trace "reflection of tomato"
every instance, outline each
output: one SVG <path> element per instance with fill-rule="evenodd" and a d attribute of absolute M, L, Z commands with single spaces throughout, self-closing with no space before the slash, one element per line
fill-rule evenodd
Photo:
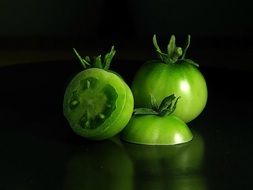
<path fill-rule="evenodd" d="M 160 58 L 159 60 L 149 61 L 140 68 L 137 72 L 133 80 L 132 85 L 132 91 L 134 96 L 135 102 L 135 107 L 151 107 L 151 96 L 154 96 L 159 104 L 168 94 L 174 94 L 181 97 L 180 101 L 174 113 L 177 117 L 181 118 L 184 122 L 188 122 L 194 119 L 201 113 L 205 106 L 207 101 L 207 86 L 204 78 L 198 68 L 194 65 L 193 61 L 184 58 L 185 54 L 190 42 L 189 39 L 187 48 L 182 52 L 182 49 L 180 47 L 176 47 L 175 41 L 175 37 L 172 35 L 167 54 L 161 52 L 161 51 L 157 44 L 155 36 L 154 37 L 154 44 Z"/>
<path fill-rule="evenodd" d="M 205 178 L 202 174 L 202 165 L 204 153 L 204 145 L 202 137 L 197 133 L 193 131 L 194 139 L 188 143 L 172 146 L 148 146 L 132 144 L 128 143 L 124 143 L 125 148 L 129 153 L 131 157 L 136 168 L 136 175 L 140 176 L 136 182 L 135 189 L 156 190 L 170 189 L 171 190 L 206 190 L 207 188 Z"/>
<path fill-rule="evenodd" d="M 119 75 L 107 70 L 110 62 L 115 52 L 113 47 L 111 51 L 105 58 L 105 65 L 102 66 L 101 59 L 96 59 L 94 66 L 99 68 L 89 68 L 81 72 L 74 77 L 67 87 L 64 97 L 64 104 L 63 106 L 64 114 L 73 130 L 79 135 L 90 139 L 99 140 L 109 138 L 120 132 L 126 125 L 130 119 L 133 111 L 133 96 L 131 90 Z M 82 64 L 87 64 L 88 59 Z M 80 56 L 81 63 L 83 60 Z"/>
<path fill-rule="evenodd" d="M 66 167 L 66 171 L 64 183 L 64 190 L 85 190 L 83 189 L 91 190 L 95 189 L 116 190 L 133 190 L 133 166 L 132 162 L 127 154 L 123 148 L 113 142 L 108 140 L 100 143 L 94 143 L 83 146 L 74 151 Z"/>
<path fill-rule="evenodd" d="M 136 185 L 136 189 L 145 190 L 162 190 L 166 189 L 171 190 L 206 190 L 207 186 L 204 177 L 199 175 L 180 176 L 176 176 L 172 177 L 170 176 L 164 177 L 166 176 L 161 177 L 147 176 L 146 177 L 144 173 L 144 177 L 142 177 L 137 181 Z"/>
<path fill-rule="evenodd" d="M 137 167 L 137 171 L 149 176 L 158 176 L 162 175 L 169 176 L 175 176 L 173 175 L 180 176 L 189 175 L 193 174 L 193 175 L 201 173 L 204 153 L 204 145 L 202 137 L 197 133 L 193 130 L 193 136 L 194 136 L 193 140 L 188 143 L 172 146 L 151 146 L 139 145 L 128 143 L 124 143 L 126 149 L 129 153 L 134 162 Z"/>
<path fill-rule="evenodd" d="M 206 182 L 204 176 L 198 175 L 191 175 L 187 176 L 182 176 L 176 177 L 171 180 L 169 180 L 169 185 L 168 183 L 169 188 L 167 189 L 174 190 L 186 190 L 184 189 L 191 190 L 207 190 L 207 187 Z"/>

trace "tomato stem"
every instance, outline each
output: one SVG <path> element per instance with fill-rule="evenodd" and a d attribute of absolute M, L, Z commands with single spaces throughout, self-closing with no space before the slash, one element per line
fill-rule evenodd
<path fill-rule="evenodd" d="M 189 34 L 188 36 L 186 44 L 184 48 L 178 47 L 176 45 L 176 39 L 175 35 L 172 35 L 170 39 L 169 43 L 167 46 L 167 53 L 163 53 L 160 48 L 157 42 L 156 34 L 154 34 L 153 39 L 153 44 L 155 48 L 159 58 L 163 63 L 168 64 L 179 64 L 182 62 L 188 62 L 186 63 L 192 64 L 196 66 L 200 66 L 198 64 L 193 61 L 189 59 L 185 59 L 186 54 L 188 49 L 190 45 L 191 40 L 191 36 Z"/>
<path fill-rule="evenodd" d="M 188 34 L 187 42 L 184 49 L 182 57 L 182 59 L 185 59 L 186 53 L 190 45 L 191 40 L 191 36 L 189 35 Z"/>
<path fill-rule="evenodd" d="M 84 69 L 91 68 L 100 68 L 106 70 L 108 70 L 110 66 L 112 60 L 116 52 L 114 48 L 114 46 L 112 46 L 110 52 L 105 55 L 103 61 L 101 55 L 95 56 L 94 57 L 92 61 L 89 56 L 86 56 L 84 60 L 79 54 L 75 48 L 73 48 L 73 50 L 75 54 L 79 60 Z"/>
<path fill-rule="evenodd" d="M 174 35 L 172 35 L 170 39 L 169 43 L 167 47 L 167 52 L 169 57 L 172 58 L 174 56 L 174 52 L 176 48 L 176 39 Z"/>
<path fill-rule="evenodd" d="M 111 62 L 116 52 L 114 48 L 114 46 L 112 46 L 110 52 L 105 55 L 104 62 L 104 69 L 107 70 L 109 69 Z"/>
<path fill-rule="evenodd" d="M 89 59 L 90 61 L 89 57 L 86 56 L 86 59 L 83 59 L 79 54 L 75 48 L 73 48 L 73 50 L 75 54 L 78 58 L 80 62 L 84 68 L 85 70 L 89 65 L 90 67 Z"/>

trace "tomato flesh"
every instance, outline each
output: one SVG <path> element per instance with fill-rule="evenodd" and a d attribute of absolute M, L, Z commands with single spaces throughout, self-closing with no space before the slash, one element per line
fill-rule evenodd
<path fill-rule="evenodd" d="M 105 139 L 111 137 L 121 131 L 130 120 L 133 109 L 133 98 L 131 90 L 123 80 L 117 75 L 111 72 L 96 68 L 92 68 L 81 72 L 77 75 L 73 79 L 68 86 L 65 93 L 63 106 L 64 114 L 73 130 L 79 135 L 87 138 L 99 140 Z"/>
<path fill-rule="evenodd" d="M 122 139 L 128 142 L 140 144 L 153 145 L 173 145 L 178 144 L 185 143 L 193 139 L 192 133 L 185 123 L 174 115 L 164 116 L 163 117 L 155 115 L 136 115 L 138 116 L 133 116 L 129 123 L 124 129 L 121 134 Z"/>

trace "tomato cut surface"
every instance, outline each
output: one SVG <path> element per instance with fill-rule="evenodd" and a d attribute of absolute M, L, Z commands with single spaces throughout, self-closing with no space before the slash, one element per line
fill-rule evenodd
<path fill-rule="evenodd" d="M 130 120 L 133 109 L 133 99 L 132 92 L 124 81 L 117 75 L 109 71 L 97 68 L 91 68 L 81 72 L 75 76 L 68 86 L 64 96 L 64 103 L 63 107 L 64 113 L 72 128 L 77 134 L 87 138 L 99 140 L 111 137 L 121 131 Z"/>

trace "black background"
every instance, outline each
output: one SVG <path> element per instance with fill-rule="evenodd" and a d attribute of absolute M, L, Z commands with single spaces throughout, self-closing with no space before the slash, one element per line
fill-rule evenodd
<path fill-rule="evenodd" d="M 252 49 L 253 15 L 251 10 L 252 4 L 250 0 L 206 0 L 202 1 L 198 0 L 183 0 L 179 1 L 163 0 L 151 1 L 153 0 L 126 0 L 122 1 L 110 0 L 75 0 L 71 1 L 63 0 L 38 0 L 34 1 L 30 0 L 26 0 L 22 1 L 16 0 L 11 1 L 3 0 L 0 7 L 0 21 L 1 25 L 0 36 L 2 49 L 11 48 L 30 48 L 45 49 L 49 48 L 68 49 L 72 46 L 82 48 L 91 47 L 99 50 L 99 47 L 107 47 L 116 44 L 118 48 L 124 51 L 131 49 L 138 51 L 143 51 L 135 47 L 141 47 L 146 51 L 151 51 L 151 38 L 155 32 L 161 40 L 165 48 L 171 34 L 175 34 L 178 38 L 179 44 L 184 42 L 187 34 L 191 34 L 193 38 L 192 49 L 220 48 L 227 49 L 242 48 L 240 49 L 248 48 Z M 96 46 L 92 46 L 95 42 Z"/>
<path fill-rule="evenodd" d="M 150 0 L 145 1 L 143 0 L 136 1 L 130 0 L 119 1 L 113 0 L 84 0 L 86 1 L 76 0 L 71 1 L 63 0 L 64 1 L 56 0 L 52 1 L 48 0 L 38 0 L 34 1 L 28 0 L 23 1 L 15 0 L 11 1 L 3 0 L 1 4 L 0 19 L 1 17 L 1 29 L 0 34 L 2 38 L 7 37 L 42 37 L 46 36 L 51 37 L 82 38 L 95 40 L 103 38 L 105 39 L 146 38 L 146 36 L 155 33 L 166 36 L 172 33 L 179 35 L 191 34 L 208 38 L 217 37 L 236 38 L 241 39 L 245 37 L 246 39 L 251 37 L 252 29 L 252 22 L 251 1 L 247 0 L 221 0 L 204 0 L 206 1 L 194 0 L 189 1 L 183 0 L 179 1 L 161 0 L 154 1 Z"/>
<path fill-rule="evenodd" d="M 30 0 L 21 1 L 17 0 L 10 1 L 2 0 L 0 4 L 0 22 L 1 26 L 0 35 L 0 51 L 15 50 L 17 54 L 25 50 L 59 50 L 65 53 L 55 58 L 60 60 L 60 57 L 71 59 L 73 57 L 71 48 L 74 47 L 87 54 L 102 54 L 109 49 L 112 45 L 116 45 L 117 55 L 117 59 L 139 60 L 144 61 L 148 59 L 154 58 L 154 49 L 151 41 L 153 34 L 157 34 L 160 45 L 165 50 L 171 34 L 176 34 L 178 45 L 183 47 L 188 33 L 192 35 L 192 42 L 188 56 L 203 65 L 208 65 L 216 67 L 236 68 L 249 70 L 253 70 L 253 67 L 249 58 L 252 53 L 253 45 L 253 14 L 251 10 L 252 4 L 250 0 L 206 0 L 202 1 L 198 0 L 183 0 L 179 1 L 165 0 L 137 0 L 126 0 L 122 1 L 110 0 L 75 0 L 71 1 L 63 0 L 38 0 L 34 1 Z M 9 61 L 10 63 L 25 62 L 29 62 L 33 54 L 24 55 L 24 60 L 20 60 Z M 4 54 L 6 62 L 0 64 L 5 64 L 14 57 Z M 50 61 L 47 56 L 40 52 L 42 60 Z M 37 61 L 35 56 L 31 61 Z"/>

